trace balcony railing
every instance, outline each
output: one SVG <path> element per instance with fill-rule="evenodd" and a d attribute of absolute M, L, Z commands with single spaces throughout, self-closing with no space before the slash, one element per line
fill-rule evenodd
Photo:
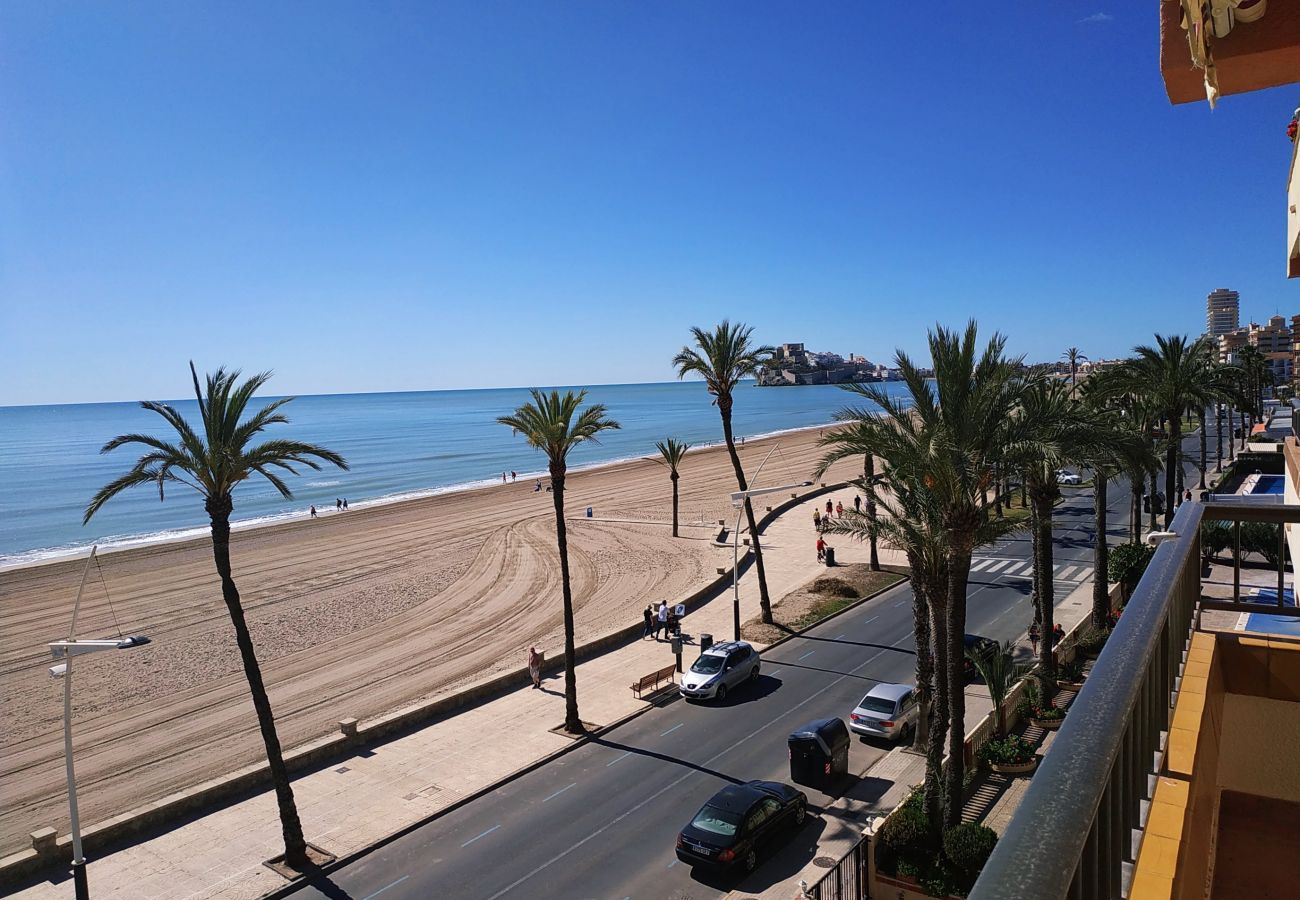
<path fill-rule="evenodd" d="M 1170 529 L 1177 534 L 1160 545 L 1058 733 L 1053 752 L 1044 757 L 1017 810 L 969 896 L 973 900 L 1109 900 L 1123 896 L 1125 870 L 1136 858 L 1147 803 L 1161 760 L 1187 644 L 1200 608 L 1297 615 L 1296 606 L 1282 606 L 1283 573 L 1278 574 L 1278 604 L 1246 602 L 1241 599 L 1239 557 L 1235 564 L 1232 599 L 1202 599 L 1200 535 L 1202 521 L 1229 520 L 1239 535 L 1241 522 L 1300 523 L 1300 507 L 1227 501 L 1210 504 L 1186 503 L 1178 511 Z M 1278 568 L 1286 572 L 1285 542 Z"/>

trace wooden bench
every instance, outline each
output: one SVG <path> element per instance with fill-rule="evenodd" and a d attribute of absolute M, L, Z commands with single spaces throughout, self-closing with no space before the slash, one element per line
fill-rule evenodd
<path fill-rule="evenodd" d="M 642 698 L 646 691 L 653 692 L 668 685 L 674 684 L 674 674 L 676 670 L 675 664 L 670 664 L 662 669 L 644 676 L 630 686 L 638 699 Z"/>

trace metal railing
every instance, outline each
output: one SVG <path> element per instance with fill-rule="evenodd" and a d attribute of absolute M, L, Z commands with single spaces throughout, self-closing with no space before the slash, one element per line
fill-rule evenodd
<path fill-rule="evenodd" d="M 868 865 L 867 854 L 871 845 L 864 834 L 850 851 L 825 875 L 814 885 L 807 889 L 805 896 L 810 900 L 864 900 L 869 897 L 868 881 Z"/>
<path fill-rule="evenodd" d="M 1060 729 L 1051 752 L 1044 757 L 1017 810 L 969 896 L 971 900 L 1086 900 L 1120 898 L 1125 866 L 1136 858 L 1135 830 L 1142 826 L 1143 803 L 1148 800 L 1169 725 L 1184 654 L 1191 632 L 1201 598 L 1201 519 L 1300 523 L 1300 507 L 1219 502 L 1213 504 L 1184 503 L 1170 527 L 1177 535 L 1161 543 Z M 1232 601 L 1214 602 L 1213 607 L 1278 613 L 1278 606 L 1239 602 L 1240 562 L 1236 566 L 1238 589 Z"/>

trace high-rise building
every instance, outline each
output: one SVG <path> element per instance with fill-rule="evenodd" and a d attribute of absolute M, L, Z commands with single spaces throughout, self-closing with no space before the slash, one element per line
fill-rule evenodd
<path fill-rule="evenodd" d="M 1206 332 L 1209 336 L 1214 337 L 1234 331 L 1239 327 L 1239 293 L 1225 288 L 1213 290 L 1207 297 L 1207 307 Z"/>

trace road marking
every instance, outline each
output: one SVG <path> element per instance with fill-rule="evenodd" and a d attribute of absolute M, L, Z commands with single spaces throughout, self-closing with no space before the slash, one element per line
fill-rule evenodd
<path fill-rule="evenodd" d="M 838 641 L 843 639 L 846 635 L 845 633 L 841 633 L 841 634 L 836 636 L 833 640 Z"/>
<path fill-rule="evenodd" d="M 779 669 L 775 669 L 768 673 L 769 676 L 774 676 L 776 675 L 781 671 L 783 670 Z"/>
<path fill-rule="evenodd" d="M 814 654 L 816 650 L 810 650 L 797 659 L 802 660 Z"/>
<path fill-rule="evenodd" d="M 684 726 L 684 722 L 676 725 L 661 734 L 660 736 L 665 736 Z"/>
<path fill-rule="evenodd" d="M 666 867 L 669 869 L 673 868 L 679 861 L 675 859 Z"/>
<path fill-rule="evenodd" d="M 545 798 L 542 802 L 544 803 L 577 785 L 576 781 L 557 791 Z"/>
<path fill-rule="evenodd" d="M 972 564 L 971 571 L 982 571 L 992 560 L 985 558 L 975 560 Z"/>
<path fill-rule="evenodd" d="M 1009 560 L 998 560 L 989 566 L 986 571 L 988 573 L 995 573 L 1008 566 L 1012 562 Z"/>
<path fill-rule="evenodd" d="M 624 759 L 632 754 L 632 751 L 628 751 L 618 757 L 607 764 L 607 767 L 610 767 L 623 759 Z"/>
<path fill-rule="evenodd" d="M 462 844 L 462 848 L 466 847 L 483 837 L 499 829 L 500 825 L 498 824 L 488 829 L 479 835 L 469 840 Z"/>
<path fill-rule="evenodd" d="M 675 789 L 683 782 L 697 773 L 693 771 L 688 771 L 588 835 L 514 881 L 487 899 L 497 900 L 557 862 L 563 859 L 612 827 L 620 823 L 663 795 Z M 821 696 L 857 673 L 882 654 L 883 650 L 877 652 L 849 671 L 835 679 L 822 688 L 792 706 L 699 764 L 708 767 L 738 747 L 746 743 L 790 714 Z"/>
<path fill-rule="evenodd" d="M 863 621 L 863 625 L 869 624 L 880 617 L 877 615 L 871 617 Z"/>
<path fill-rule="evenodd" d="M 362 900 L 371 900 L 390 888 L 395 886 L 407 880 L 410 876 L 406 875 L 389 884 L 375 892 L 370 894 Z"/>

